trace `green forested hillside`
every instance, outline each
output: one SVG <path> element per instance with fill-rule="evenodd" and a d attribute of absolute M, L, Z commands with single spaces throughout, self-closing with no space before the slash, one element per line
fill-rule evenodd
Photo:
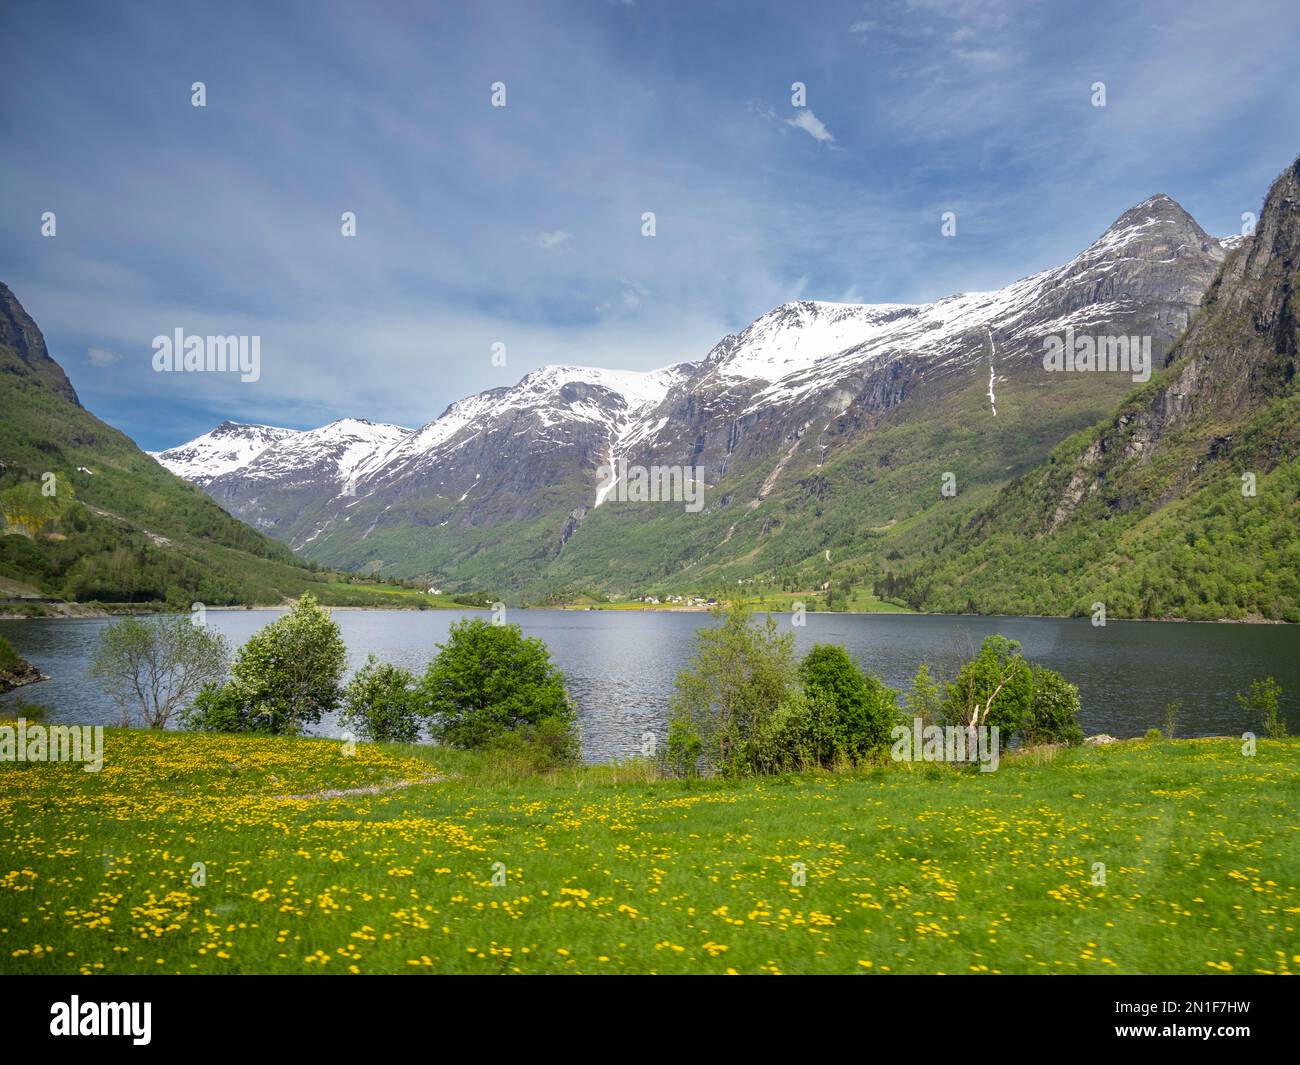
<path fill-rule="evenodd" d="M 1233 458 L 1207 462 L 1184 492 L 1162 504 L 1122 509 L 1125 496 L 1156 500 L 1181 473 L 1197 466 L 1193 440 L 1149 468 L 1121 470 L 1060 528 L 1045 532 L 1044 514 L 1054 506 L 1075 459 L 1092 443 L 1087 434 L 1057 448 L 1046 469 L 1020 478 L 945 544 L 916 537 L 916 549 L 905 554 L 901 577 L 893 589 L 900 600 L 925 610 L 1014 614 L 1088 614 L 1099 601 L 1115 617 L 1175 617 L 1197 620 L 1260 618 L 1300 622 L 1300 465 L 1296 458 L 1300 403 L 1291 395 L 1242 429 L 1242 452 Z M 1250 472 L 1252 441 L 1266 448 L 1285 447 L 1292 457 L 1273 464 L 1257 463 L 1255 496 L 1243 496 L 1241 472 Z"/>
<path fill-rule="evenodd" d="M 302 567 L 289 550 L 230 516 L 199 489 L 162 468 L 124 435 L 84 410 L 58 364 L 47 355 L 40 333 L 6 286 L 0 285 L 0 529 L 0 576 L 11 591 L 16 586 L 53 598 L 110 603 L 275 603 L 310 588 L 332 604 L 384 602 L 383 593 L 343 583 L 338 577 Z"/>

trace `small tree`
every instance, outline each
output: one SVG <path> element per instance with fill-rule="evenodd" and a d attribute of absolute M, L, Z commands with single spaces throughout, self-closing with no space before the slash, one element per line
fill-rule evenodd
<path fill-rule="evenodd" d="M 1287 723 L 1280 713 L 1279 701 L 1283 691 L 1272 676 L 1261 679 L 1252 679 L 1248 693 L 1237 693 L 1237 700 L 1252 721 L 1259 721 L 1269 738 L 1278 739 L 1285 738 L 1288 734 Z"/>
<path fill-rule="evenodd" d="M 478 618 L 452 624 L 448 641 L 430 663 L 420 687 L 421 712 L 432 718 L 434 735 L 451 746 L 473 749 L 489 746 L 511 732 L 537 730 L 544 721 L 548 743 L 553 744 L 557 721 L 569 735 L 576 737 L 575 715 L 564 686 L 563 674 L 552 664 L 546 644 L 534 637 L 524 637 L 519 625 L 495 625 Z"/>
<path fill-rule="evenodd" d="M 799 664 L 799 675 L 805 694 L 812 700 L 819 696 L 831 706 L 832 724 L 826 731 L 836 750 L 822 749 L 817 756 L 819 764 L 830 767 L 836 755 L 841 751 L 855 760 L 863 758 L 873 751 L 888 748 L 890 733 L 898 718 L 897 695 L 876 677 L 862 672 L 844 648 L 836 645 L 820 644 L 813 647 Z"/>
<path fill-rule="evenodd" d="M 1181 703 L 1176 700 L 1167 704 L 1164 710 L 1164 737 L 1171 740 L 1176 737 L 1177 727 L 1177 720 L 1181 707 Z"/>
<path fill-rule="evenodd" d="M 416 678 L 409 670 L 397 665 L 379 662 L 373 653 L 344 689 L 340 722 L 362 739 L 378 742 L 414 743 L 419 739 L 420 729 Z"/>
<path fill-rule="evenodd" d="M 236 655 L 229 682 L 221 686 L 209 684 L 199 694 L 186 721 L 188 727 L 209 731 L 253 732 L 292 735 L 300 733 L 307 725 L 319 723 L 324 713 L 337 709 L 342 698 L 341 681 L 346 665 L 346 649 L 337 624 L 311 594 L 304 594 L 290 611 L 254 634 Z"/>
<path fill-rule="evenodd" d="M 206 685 L 219 683 L 225 676 L 230 653 L 228 642 L 220 633 L 193 623 L 189 616 L 168 615 L 145 619 L 125 617 L 109 625 L 100 634 L 88 673 L 99 680 L 121 712 L 121 723 L 128 727 L 136 715 L 147 728 L 164 728 Z"/>
<path fill-rule="evenodd" d="M 939 722 L 943 704 L 943 687 L 933 679 L 928 665 L 924 662 L 920 664 L 914 678 L 911 690 L 907 694 L 904 702 L 906 718 L 919 719 L 924 727 Z"/>
<path fill-rule="evenodd" d="M 947 723 L 964 726 L 997 726 L 1006 737 L 1018 730 L 1030 707 L 1033 694 L 1033 681 L 1031 668 L 1021 655 L 1019 643 L 999 635 L 990 635 L 984 641 L 976 657 L 962 666 L 955 680 L 948 684 L 943 713 Z"/>
<path fill-rule="evenodd" d="M 712 611 L 722 624 L 696 631 L 696 649 L 689 666 L 677 675 L 675 692 L 670 705 L 670 741 L 675 738 L 680 747 L 698 746 L 699 752 L 723 773 L 741 773 L 749 771 L 749 745 L 756 740 L 763 726 L 797 687 L 792 633 L 778 633 L 775 619 L 769 616 L 762 625 L 753 620 L 749 608 L 739 602 Z"/>

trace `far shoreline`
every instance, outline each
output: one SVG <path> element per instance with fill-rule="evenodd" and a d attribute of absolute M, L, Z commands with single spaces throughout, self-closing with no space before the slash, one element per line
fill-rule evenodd
<path fill-rule="evenodd" d="M 930 612 L 901 608 L 890 610 L 822 610 L 806 608 L 804 613 L 822 616 L 882 617 L 979 618 L 1025 620 L 1086 620 L 1088 615 L 1043 614 L 1039 615 L 957 612 Z M 724 604 L 688 606 L 643 604 L 613 605 L 552 604 L 506 605 L 508 610 L 532 612 L 549 611 L 578 613 L 695 614 L 711 612 Z M 128 609 L 114 610 L 61 601 L 55 605 L 63 609 L 53 613 L 37 615 L 0 610 L 0 621 L 65 620 L 88 620 L 132 616 L 151 616 L 188 612 L 150 609 Z M 1251 616 L 1246 618 L 1192 619 L 1177 617 L 1107 617 L 1107 623 L 1172 623 L 1192 625 L 1267 625 L 1286 626 L 1298 624 L 1284 620 Z M 493 607 L 464 605 L 394 606 L 331 605 L 323 604 L 330 612 L 490 612 Z M 284 611 L 290 608 L 287 602 L 261 604 L 205 605 L 205 610 L 216 612 Z M 789 608 L 754 605 L 755 613 L 772 614 L 790 613 Z"/>

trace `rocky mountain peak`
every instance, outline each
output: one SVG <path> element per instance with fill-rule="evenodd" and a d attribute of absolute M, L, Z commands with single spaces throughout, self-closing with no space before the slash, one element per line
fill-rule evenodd
<path fill-rule="evenodd" d="M 1087 251 L 1104 251 L 1111 255 L 1119 248 L 1127 245 L 1148 246 L 1158 243 L 1174 247 L 1188 245 L 1202 251 L 1208 251 L 1218 247 L 1218 241 L 1205 232 L 1190 214 L 1178 203 L 1166 194 L 1159 193 L 1130 208 L 1117 218 Z"/>
<path fill-rule="evenodd" d="M 14 350 L 20 360 L 36 374 L 44 384 L 77 406 L 81 405 L 73 386 L 62 368 L 49 354 L 41 331 L 8 286 L 0 281 L 0 344 Z"/>

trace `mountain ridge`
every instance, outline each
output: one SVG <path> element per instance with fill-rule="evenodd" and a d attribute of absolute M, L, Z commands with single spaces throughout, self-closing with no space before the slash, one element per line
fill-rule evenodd
<path fill-rule="evenodd" d="M 449 403 L 441 415 L 410 434 L 410 448 L 433 449 L 473 421 L 522 404 L 521 396 L 558 392 L 566 384 L 583 384 L 621 394 L 626 408 L 649 416 L 675 384 L 699 371 L 731 382 L 766 381 L 769 385 L 753 398 L 754 407 L 778 397 L 773 386 L 784 382 L 787 393 L 819 385 L 806 379 L 809 372 L 848 352 L 860 358 L 874 342 L 898 342 L 888 326 L 915 320 L 919 331 L 933 334 L 938 323 L 934 311 L 957 311 L 947 319 L 958 331 L 983 326 L 994 313 L 1006 314 L 1025 290 L 1076 268 L 1093 253 L 1123 245 L 1126 237 L 1150 224 L 1172 224 L 1189 230 L 1204 251 L 1222 242 L 1208 236 L 1174 200 L 1159 193 L 1125 212 L 1090 246 L 1061 267 L 1042 271 L 990 292 L 958 293 L 924 304 L 851 304 L 812 300 L 788 301 L 761 315 L 743 330 L 721 339 L 700 362 L 684 362 L 649 371 L 612 370 L 552 363 L 527 373 L 514 386 L 498 386 Z M 176 472 L 186 469 L 182 452 L 234 422 L 227 421 L 211 433 L 153 455 Z M 644 425 L 632 425 L 626 436 L 627 443 L 642 442 L 651 431 Z M 227 466 L 216 471 L 190 472 L 210 481 L 239 467 Z M 830 318 L 829 328 L 812 329 L 822 318 Z M 240 465 L 250 464 L 258 455 L 252 453 Z M 792 334 L 793 340 L 783 347 L 779 341 Z M 267 428 L 251 424 L 250 431 Z"/>
<path fill-rule="evenodd" d="M 785 587 L 876 587 L 900 600 L 917 586 L 896 554 L 919 527 L 941 528 L 1041 462 L 1055 446 L 1112 413 L 1132 390 L 1132 381 L 1117 374 L 1055 376 L 1043 370 L 1043 338 L 1065 330 L 1148 338 L 1155 367 L 1187 328 L 1222 264 L 1249 240 L 1210 237 L 1178 203 L 1160 193 L 1126 210 L 1091 244 L 1066 262 L 987 292 L 960 293 L 923 304 L 848 304 L 801 299 L 779 305 L 720 341 L 702 358 L 643 373 L 557 365 L 533 370 L 514 385 L 493 388 L 450 404 L 439 417 L 370 456 L 351 480 L 282 463 L 282 483 L 256 476 L 293 442 L 278 441 L 253 462 L 210 479 L 207 490 L 232 511 L 321 563 L 531 597 L 584 588 L 624 594 L 679 585 L 721 590 L 730 582 L 759 580 Z M 704 504 L 698 516 L 665 506 L 646 511 L 619 501 L 601 475 L 620 465 L 689 470 L 703 484 Z M 959 500 L 946 501 L 937 490 L 942 474 L 961 486 Z"/>

